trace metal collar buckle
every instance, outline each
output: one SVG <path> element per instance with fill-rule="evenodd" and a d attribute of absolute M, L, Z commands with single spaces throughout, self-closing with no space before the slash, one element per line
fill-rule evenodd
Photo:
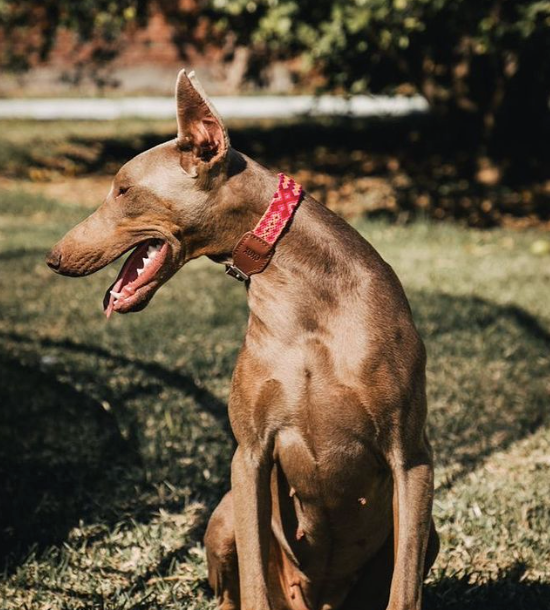
<path fill-rule="evenodd" d="M 230 276 L 240 281 L 245 281 L 249 280 L 249 276 L 238 268 L 238 267 L 233 264 L 226 264 L 226 269 L 225 273 Z"/>

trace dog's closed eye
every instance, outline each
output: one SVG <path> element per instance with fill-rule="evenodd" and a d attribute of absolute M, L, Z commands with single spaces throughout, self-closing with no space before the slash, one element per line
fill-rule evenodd
<path fill-rule="evenodd" d="M 127 193 L 131 187 L 130 186 L 127 186 L 123 187 L 119 187 L 116 194 L 116 198 L 117 198 Z"/>

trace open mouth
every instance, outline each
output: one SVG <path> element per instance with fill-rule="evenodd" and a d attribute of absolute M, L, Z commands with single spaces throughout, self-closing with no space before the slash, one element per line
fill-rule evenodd
<path fill-rule="evenodd" d="M 136 247 L 129 256 L 121 269 L 115 282 L 105 294 L 104 303 L 104 312 L 108 319 L 113 311 L 124 313 L 141 309 L 146 305 L 149 299 L 162 282 L 161 271 L 166 261 L 169 250 L 168 244 L 158 239 L 149 239 Z"/>

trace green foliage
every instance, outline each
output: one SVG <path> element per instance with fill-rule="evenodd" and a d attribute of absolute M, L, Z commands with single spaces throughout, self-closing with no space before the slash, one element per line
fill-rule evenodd
<path fill-rule="evenodd" d="M 237 33 L 241 44 L 253 44 L 271 57 L 287 57 L 300 54 L 305 58 L 308 74 L 312 71 L 322 77 L 323 86 L 345 93 L 382 92 L 409 85 L 427 98 L 434 108 L 443 112 L 463 111 L 476 116 L 487 135 L 492 135 L 497 122 L 519 122 L 540 128 L 540 120 L 546 115 L 550 88 L 550 2 L 537 0 L 339 0 L 317 2 L 313 0 L 212 0 L 213 7 L 225 16 L 227 27 Z"/>

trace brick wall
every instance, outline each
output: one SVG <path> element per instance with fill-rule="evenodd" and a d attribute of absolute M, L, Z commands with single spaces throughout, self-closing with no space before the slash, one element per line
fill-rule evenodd
<path fill-rule="evenodd" d="M 18 75 L 3 74 L 0 80 L 0 95 L 19 95 L 42 96 L 71 94 L 91 95 L 98 92 L 97 81 L 102 82 L 101 91 L 131 95 L 138 94 L 170 95 L 173 91 L 175 76 L 181 67 L 197 70 L 203 84 L 211 94 L 230 94 L 253 88 L 251 84 L 244 84 L 242 80 L 246 67 L 247 55 L 246 49 L 237 49 L 232 62 L 222 62 L 222 49 L 210 49 L 206 54 L 200 53 L 190 46 L 185 49 L 185 60 L 174 42 L 174 28 L 159 11 L 151 16 L 146 27 L 125 32 L 118 43 L 119 53 L 113 61 L 92 70 L 93 64 L 90 60 L 97 46 L 95 42 L 79 43 L 75 34 L 65 30 L 60 31 L 47 62 L 33 61 L 34 66 L 29 72 Z M 288 91 L 292 86 L 288 67 L 282 63 L 273 67 L 273 77 L 268 83 L 268 91 Z"/>

